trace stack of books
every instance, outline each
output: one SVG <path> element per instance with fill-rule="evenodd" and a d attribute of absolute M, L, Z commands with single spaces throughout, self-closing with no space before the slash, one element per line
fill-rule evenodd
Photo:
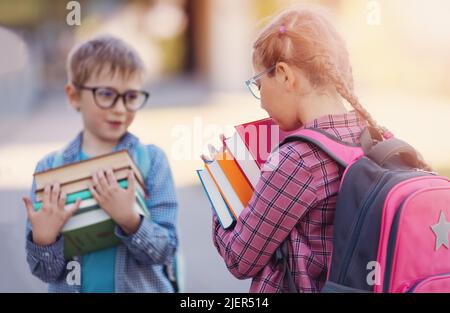
<path fill-rule="evenodd" d="M 261 169 L 269 157 L 274 148 L 276 148 L 281 141 L 289 135 L 295 132 L 286 132 L 281 130 L 270 117 L 260 120 L 235 126 L 235 133 L 230 138 L 223 138 L 223 146 L 214 157 L 204 160 L 205 168 L 196 171 L 210 203 L 221 225 L 224 229 L 228 229 L 234 225 L 243 209 L 247 206 L 261 175 Z"/>
<path fill-rule="evenodd" d="M 36 186 L 36 200 L 34 207 L 36 211 L 41 210 L 45 185 L 59 182 L 61 191 L 67 194 L 65 209 L 72 207 L 78 198 L 82 200 L 79 208 L 67 222 L 62 231 L 64 239 L 64 255 L 66 259 L 116 245 L 121 242 L 114 234 L 115 224 L 105 211 L 101 208 L 93 197 L 88 187 L 92 180 L 92 173 L 105 168 L 112 168 L 120 187 L 126 189 L 128 185 L 127 176 L 130 170 L 135 174 L 136 198 L 134 209 L 143 216 L 150 216 L 145 203 L 146 192 L 143 176 L 126 149 L 115 152 L 59 167 L 34 174 Z"/>

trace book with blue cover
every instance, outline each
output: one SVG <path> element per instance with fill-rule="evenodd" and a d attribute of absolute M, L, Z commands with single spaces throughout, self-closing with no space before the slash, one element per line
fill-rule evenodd
<path fill-rule="evenodd" d="M 230 211 L 220 192 L 212 178 L 207 170 L 196 170 L 202 185 L 214 212 L 216 215 L 222 227 L 225 229 L 231 228 L 234 224 L 236 220 L 233 215 Z"/>

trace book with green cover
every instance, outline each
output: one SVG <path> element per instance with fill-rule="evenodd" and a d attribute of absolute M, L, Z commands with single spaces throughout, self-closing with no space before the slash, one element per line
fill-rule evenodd
<path fill-rule="evenodd" d="M 120 239 L 115 236 L 114 232 L 115 224 L 113 220 L 109 218 L 97 223 L 69 231 L 63 232 L 64 242 L 64 256 L 66 260 L 68 260 L 75 256 L 77 256 L 114 246 L 120 243 Z"/>
<path fill-rule="evenodd" d="M 79 191 L 67 195 L 65 208 L 73 205 L 79 197 L 82 201 L 80 207 L 75 213 L 67 222 L 62 231 L 64 239 L 64 256 L 67 261 L 72 257 L 103 249 L 119 244 L 120 240 L 114 235 L 115 223 L 105 211 L 101 208 L 93 197 L 89 189 Z M 141 188 L 137 188 L 135 192 L 136 198 L 134 209 L 142 216 L 150 216 Z M 123 179 L 118 181 L 120 187 L 124 189 L 128 189 L 128 179 Z M 35 211 L 39 211 L 42 207 L 42 202 L 34 202 Z"/>
<path fill-rule="evenodd" d="M 120 239 L 116 237 L 114 232 L 116 224 L 104 210 L 97 206 L 96 208 L 73 216 L 67 222 L 62 231 L 62 234 L 64 238 L 64 256 L 66 260 L 68 260 L 75 256 L 81 255 L 114 246 L 120 243 Z M 134 209 L 142 216 L 150 216 L 144 202 L 142 207 L 141 201 L 137 200 L 134 205 Z"/>

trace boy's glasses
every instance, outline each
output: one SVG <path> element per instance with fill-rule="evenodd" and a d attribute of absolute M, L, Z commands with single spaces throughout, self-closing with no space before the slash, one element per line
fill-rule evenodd
<path fill-rule="evenodd" d="M 252 94 L 256 99 L 261 99 L 260 92 L 261 85 L 259 79 L 264 75 L 269 73 L 273 70 L 275 69 L 276 65 L 273 65 L 273 66 L 260 73 L 246 81 L 245 83 Z"/>
<path fill-rule="evenodd" d="M 117 102 L 119 98 L 122 98 L 125 108 L 129 111 L 134 112 L 142 108 L 148 99 L 150 95 L 148 92 L 139 90 L 129 90 L 123 93 L 119 93 L 116 89 L 109 87 L 92 87 L 76 85 L 74 84 L 75 87 L 82 90 L 88 90 L 92 91 L 93 97 L 95 102 L 97 106 L 103 109 L 108 109 L 114 107 Z"/>

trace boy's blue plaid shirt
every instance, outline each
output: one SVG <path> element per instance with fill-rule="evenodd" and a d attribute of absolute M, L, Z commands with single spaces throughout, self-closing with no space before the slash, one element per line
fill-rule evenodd
<path fill-rule="evenodd" d="M 154 145 L 146 145 L 151 160 L 150 171 L 145 182 L 149 196 L 146 201 L 151 218 L 144 218 L 137 232 L 128 237 L 117 225 L 115 233 L 123 241 L 117 248 L 115 270 L 115 292 L 173 292 L 173 288 L 163 271 L 164 265 L 172 261 L 178 244 L 176 228 L 177 203 L 173 180 L 167 159 L 163 151 Z M 26 236 L 26 246 L 27 260 L 32 273 L 43 281 L 49 283 L 49 292 L 80 292 L 81 286 L 67 284 L 67 276 L 74 270 L 70 266 L 67 270 L 68 261 L 63 260 L 63 236 L 59 237 L 55 243 L 49 246 L 38 246 L 31 241 L 31 226 L 27 219 Z M 63 151 L 63 165 L 79 161 L 82 139 L 82 131 Z M 140 140 L 127 131 L 113 151 L 127 149 L 136 161 L 136 146 Z M 35 172 L 40 172 L 50 169 L 56 153 L 52 152 L 38 162 Z M 35 181 L 33 180 L 30 197 L 35 203 Z M 73 259 L 78 262 L 82 266 L 82 257 L 78 257 Z"/>

